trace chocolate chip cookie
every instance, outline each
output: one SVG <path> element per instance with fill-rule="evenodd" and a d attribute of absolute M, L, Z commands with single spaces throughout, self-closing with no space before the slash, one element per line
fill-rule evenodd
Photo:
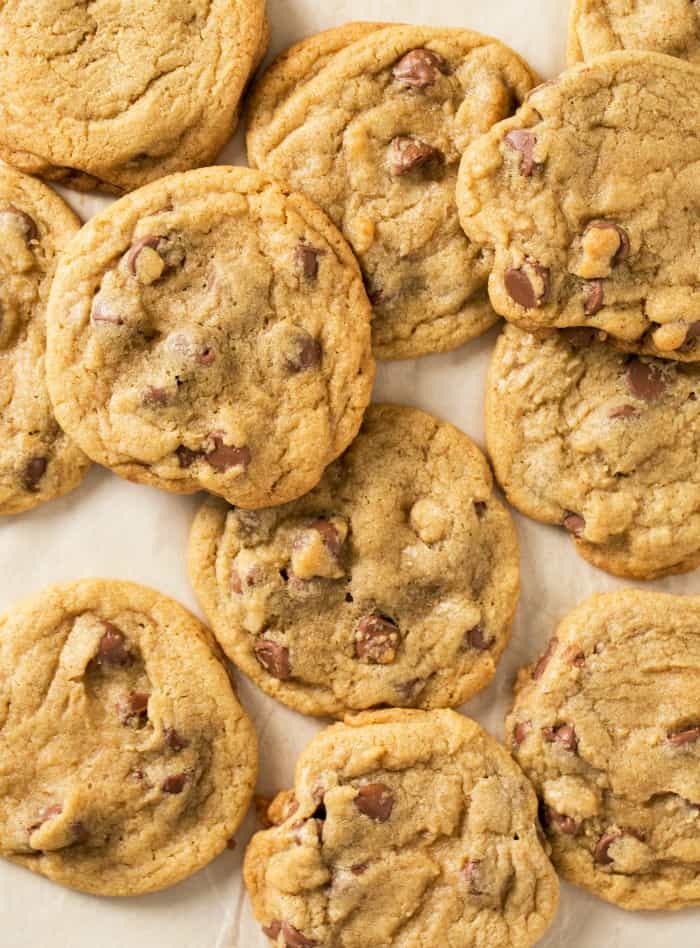
<path fill-rule="evenodd" d="M 503 748 L 472 721 L 451 711 L 424 712 L 398 710 L 359 714 L 318 734 L 297 762 L 295 790 L 281 794 L 270 809 L 270 819 L 279 824 L 254 836 L 246 852 L 244 873 L 254 912 L 269 940 L 281 948 L 384 948 L 420 948 L 448 944 L 457 948 L 488 944 L 489 948 L 527 948 L 541 937 L 553 919 L 558 903 L 558 881 L 538 836 L 536 802 L 531 786 Z"/>
<path fill-rule="evenodd" d="M 466 30 L 357 23 L 311 37 L 285 53 L 255 85 L 250 104 L 247 143 L 250 162 L 309 195 L 328 212 L 358 255 L 375 312 L 373 331 L 375 353 L 381 358 L 405 358 L 453 348 L 487 330 L 497 320 L 484 291 L 492 256 L 465 238 L 458 223 L 454 194 L 458 162 L 465 145 L 515 109 L 535 82 L 532 71 L 516 54 L 498 42 Z"/>
<path fill-rule="evenodd" d="M 19 513 L 70 491 L 80 482 L 88 467 L 88 458 L 62 431 L 55 419 L 45 381 L 46 306 L 58 256 L 78 230 L 81 223 L 67 205 L 47 186 L 4 166 L 0 166 L 0 515 Z"/>
<path fill-rule="evenodd" d="M 488 378 L 486 404 L 487 441 L 496 476 L 512 504 L 531 518 L 561 525 L 574 537 L 577 551 L 594 565 L 621 576 L 647 580 L 693 569 L 700 564 L 700 473 L 697 462 L 700 445 L 700 366 L 623 355 L 596 339 L 596 331 L 573 329 L 541 339 L 508 325 L 497 343 Z"/>
<path fill-rule="evenodd" d="M 334 715 L 381 705 L 429 708 L 459 705 L 492 680 L 498 660 L 507 643 L 519 588 L 518 548 L 511 517 L 493 496 L 490 469 L 478 448 L 457 429 L 413 408 L 372 404 L 356 441 L 326 472 L 315 490 L 291 504 L 253 513 L 216 502 L 205 503 L 193 523 L 189 552 L 190 573 L 195 590 L 220 642 L 231 659 L 267 693 L 305 714 Z"/>
<path fill-rule="evenodd" d="M 204 488 L 246 508 L 290 501 L 314 487 L 325 468 L 354 438 L 369 399 L 374 373 L 370 344 L 370 308 L 355 258 L 337 230 L 313 203 L 256 171 L 217 167 L 167 177 L 121 199 L 88 223 L 66 253 L 57 272 L 49 307 L 48 380 L 58 419 L 89 456 L 126 478 L 186 494 Z"/>
<path fill-rule="evenodd" d="M 638 49 L 654 51 L 700 63 L 700 2 L 696 0 L 573 0 L 571 10 L 568 51 L 569 62 L 574 63 L 619 49 Z"/>
<path fill-rule="evenodd" d="M 517 761 L 533 783 L 541 801 L 541 816 L 557 870 L 567 879 L 626 909 L 676 909 L 700 903 L 700 699 L 697 685 L 700 669 L 700 597 L 679 597 L 630 589 L 588 598 L 561 623 L 540 660 L 519 674 L 514 707 L 506 722 L 507 735 Z"/>
<path fill-rule="evenodd" d="M 64 885 L 99 895 L 137 895 L 169 886 L 198 870 L 221 852 L 246 813 L 256 778 L 257 758 L 254 729 L 237 701 L 207 629 L 176 602 L 152 590 L 130 583 L 102 580 L 86 580 L 52 587 L 21 603 L 0 618 L 0 855 Z"/>
<path fill-rule="evenodd" d="M 237 122 L 239 102 L 248 78 L 264 55 L 269 37 L 263 0 L 167 0 L 139 2 L 68 4 L 58 10 L 53 0 L 24 0 L 0 7 L 0 157 L 21 169 L 82 190 L 97 188 L 117 193 L 135 188 L 163 175 L 211 163 L 230 137 Z"/>
<path fill-rule="evenodd" d="M 619 51 L 573 69 L 535 91 L 514 117 L 501 123 L 466 150 L 460 171 L 458 197 L 461 220 L 470 239 L 495 249 L 495 263 L 489 279 L 489 294 L 495 310 L 523 328 L 587 326 L 602 330 L 622 349 L 683 361 L 700 361 L 700 295 L 697 290 L 697 249 L 700 244 L 700 138 L 697 134 L 697 115 L 700 108 L 700 69 L 683 61 L 652 53 Z"/>

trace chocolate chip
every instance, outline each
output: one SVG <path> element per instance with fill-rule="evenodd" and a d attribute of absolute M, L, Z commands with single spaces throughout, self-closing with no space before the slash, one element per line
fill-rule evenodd
<path fill-rule="evenodd" d="M 355 875 L 361 875 L 365 873 L 369 867 L 369 863 L 359 863 L 351 866 L 351 872 Z"/>
<path fill-rule="evenodd" d="M 39 484 L 46 471 L 48 462 L 46 458 L 38 456 L 30 459 L 25 466 L 22 476 L 22 482 L 24 489 L 30 492 L 36 492 Z"/>
<path fill-rule="evenodd" d="M 315 530 L 320 534 L 324 544 L 330 553 L 337 559 L 340 555 L 342 547 L 342 541 L 338 532 L 333 524 L 325 518 L 319 518 L 308 525 L 310 529 Z"/>
<path fill-rule="evenodd" d="M 178 459 L 180 468 L 187 469 L 201 456 L 201 452 L 195 451 L 188 448 L 181 444 L 176 450 L 175 453 Z"/>
<path fill-rule="evenodd" d="M 303 243 L 297 247 L 296 254 L 296 259 L 302 271 L 304 278 L 308 280 L 314 280 L 317 278 L 319 269 L 319 258 L 326 252 L 307 244 Z"/>
<path fill-rule="evenodd" d="M 89 831 L 82 821 L 75 821 L 70 824 L 69 830 L 70 829 L 71 840 L 69 845 L 80 845 L 85 843 L 89 838 Z"/>
<path fill-rule="evenodd" d="M 164 736 L 167 746 L 176 753 L 187 747 L 189 745 L 189 741 L 182 737 L 176 729 L 171 727 L 166 727 L 164 730 Z"/>
<path fill-rule="evenodd" d="M 272 920 L 268 926 L 262 926 L 262 930 L 265 935 L 269 938 L 273 940 L 277 939 L 281 931 L 281 922 L 278 920 Z"/>
<path fill-rule="evenodd" d="M 281 931 L 285 941 L 286 948 L 314 948 L 318 943 L 308 938 L 292 925 L 288 921 L 283 921 L 281 927 Z"/>
<path fill-rule="evenodd" d="M 394 661 L 401 639 L 400 633 L 397 625 L 392 619 L 379 613 L 372 613 L 361 618 L 355 631 L 355 640 L 354 649 L 356 657 L 371 664 L 389 664 Z"/>
<path fill-rule="evenodd" d="M 591 316 L 597 314 L 602 308 L 604 304 L 604 285 L 602 280 L 598 279 L 586 283 L 586 295 L 584 305 L 584 314 Z"/>
<path fill-rule="evenodd" d="M 320 364 L 322 356 L 322 348 L 320 342 L 308 333 L 302 332 L 295 337 L 292 344 L 293 350 L 291 355 L 287 357 L 286 363 L 288 371 L 294 374 L 313 368 Z"/>
<path fill-rule="evenodd" d="M 111 623 L 103 622 L 105 630 L 100 639 L 95 661 L 100 665 L 115 667 L 124 667 L 131 663 L 132 657 L 129 650 L 126 636 Z"/>
<path fill-rule="evenodd" d="M 506 271 L 504 279 L 506 291 L 513 301 L 527 309 L 540 307 L 546 300 L 549 294 L 549 270 L 535 263 L 528 265 L 534 276 L 538 277 L 542 284 L 542 288 L 539 292 L 524 268 L 511 268 Z"/>
<path fill-rule="evenodd" d="M 187 779 L 187 774 L 183 772 L 166 777 L 161 786 L 162 791 L 166 793 L 175 795 L 181 793 L 185 786 Z"/>
<path fill-rule="evenodd" d="M 577 537 L 581 536 L 585 529 L 585 519 L 581 516 L 572 512 L 568 512 L 565 516 L 562 522 L 564 527 L 572 534 Z"/>
<path fill-rule="evenodd" d="M 700 321 L 696 321 L 687 327 L 685 340 L 679 348 L 679 351 L 686 352 L 690 351 L 695 347 L 698 337 L 700 337 Z"/>
<path fill-rule="evenodd" d="M 114 325 L 124 325 L 124 318 L 119 314 L 113 311 L 106 302 L 98 297 L 96 297 L 93 302 L 91 310 L 91 321 L 94 323 L 106 323 Z"/>
<path fill-rule="evenodd" d="M 567 751 L 576 752 L 578 744 L 577 737 L 574 726 L 566 724 L 555 727 L 543 727 L 542 733 L 545 740 L 550 743 L 560 743 Z"/>
<path fill-rule="evenodd" d="M 0 220 L 11 221 L 14 226 L 18 229 L 27 243 L 38 239 L 38 229 L 34 220 L 30 215 L 13 205 L 9 205 L 0 211 Z"/>
<path fill-rule="evenodd" d="M 217 470 L 222 473 L 236 467 L 242 467 L 245 472 L 251 460 L 251 450 L 246 446 L 239 447 L 226 445 L 221 434 L 217 433 L 211 435 L 215 447 L 204 455 L 207 461 Z"/>
<path fill-rule="evenodd" d="M 608 865 L 612 864 L 613 860 L 609 855 L 608 851 L 611 844 L 624 835 L 620 832 L 606 833 L 599 840 L 594 851 L 594 859 L 596 863 L 603 865 Z"/>
<path fill-rule="evenodd" d="M 621 226 L 614 222 L 603 220 L 594 220 L 587 225 L 584 235 L 588 233 L 592 230 L 615 230 L 619 238 L 619 247 L 612 259 L 611 264 L 615 266 L 622 262 L 628 257 L 630 250 L 630 243 L 629 238 L 626 232 Z"/>
<path fill-rule="evenodd" d="M 546 825 L 553 826 L 566 835 L 575 835 L 578 830 L 578 825 L 572 817 L 558 812 L 549 806 L 545 806 L 546 818 Z"/>
<path fill-rule="evenodd" d="M 534 151 L 537 143 L 537 139 L 534 133 L 521 129 L 516 129 L 505 135 L 505 141 L 509 146 L 520 154 L 520 174 L 526 177 L 531 176 L 535 168 L 540 166 L 534 161 Z"/>
<path fill-rule="evenodd" d="M 139 726 L 145 723 L 147 719 L 148 702 L 150 697 L 149 693 L 139 692 L 131 692 L 121 700 L 117 707 L 118 715 L 123 725 L 130 726 Z"/>
<path fill-rule="evenodd" d="M 140 239 L 133 244 L 127 255 L 127 265 L 129 270 L 133 275 L 137 275 L 138 259 L 140 255 L 145 248 L 150 248 L 157 251 L 161 239 L 157 236 L 153 235 L 149 235 Z"/>
<path fill-rule="evenodd" d="M 676 732 L 668 734 L 668 742 L 675 746 L 681 746 L 698 741 L 700 738 L 700 726 L 693 726 Z"/>
<path fill-rule="evenodd" d="M 444 61 L 433 52 L 424 48 L 417 48 L 404 55 L 393 67 L 392 74 L 395 79 L 407 85 L 417 88 L 423 88 L 433 85 L 437 80 L 444 67 Z"/>
<path fill-rule="evenodd" d="M 392 790 L 383 783 L 372 783 L 360 787 L 354 802 L 359 811 L 364 815 L 378 822 L 386 822 L 390 817 L 394 806 L 395 800 Z"/>
<path fill-rule="evenodd" d="M 626 375 L 627 384 L 633 396 L 647 402 L 654 402 L 663 396 L 667 384 L 663 374 L 657 365 L 640 361 L 634 357 L 628 364 Z"/>
<path fill-rule="evenodd" d="M 141 400 L 143 405 L 150 407 L 161 406 L 165 406 L 168 401 L 168 393 L 166 389 L 154 386 L 148 386 L 142 393 Z"/>
<path fill-rule="evenodd" d="M 570 346 L 576 350 L 586 348 L 598 340 L 598 330 L 585 327 L 570 327 L 559 330 L 562 336 Z"/>
<path fill-rule="evenodd" d="M 558 646 L 558 639 L 554 636 L 550 641 L 545 651 L 533 668 L 532 676 L 533 680 L 537 680 L 542 677 L 548 665 Z"/>
<path fill-rule="evenodd" d="M 479 877 L 480 873 L 481 860 L 468 860 L 461 870 L 461 874 L 468 887 L 470 894 L 475 895 L 482 895 L 483 893 L 480 887 Z"/>
<path fill-rule="evenodd" d="M 483 627 L 480 623 L 465 633 L 464 645 L 469 648 L 480 651 L 487 651 L 494 643 L 494 638 L 486 639 Z"/>
<path fill-rule="evenodd" d="M 231 590 L 237 595 L 242 595 L 245 587 L 250 588 L 264 580 L 265 576 L 263 569 L 259 566 L 255 565 L 251 565 L 246 570 L 243 576 L 235 566 L 231 567 L 230 582 Z"/>
<path fill-rule="evenodd" d="M 397 136 L 391 141 L 390 148 L 389 165 L 392 174 L 398 176 L 405 174 L 424 165 L 429 161 L 442 156 L 441 152 L 423 140 L 410 136 Z"/>
<path fill-rule="evenodd" d="M 270 639 L 258 639 L 254 646 L 254 654 L 260 665 L 272 676 L 280 680 L 288 680 L 291 676 L 291 666 L 288 648 Z"/>
<path fill-rule="evenodd" d="M 586 661 L 586 657 L 584 652 L 575 648 L 570 650 L 571 654 L 570 662 L 573 666 L 581 668 L 581 667 L 585 666 Z"/>
<path fill-rule="evenodd" d="M 200 365 L 208 367 L 213 364 L 216 358 L 216 354 L 214 349 L 210 347 L 205 347 L 196 357 L 196 362 Z"/>
<path fill-rule="evenodd" d="M 525 740 L 528 734 L 532 729 L 532 721 L 526 721 L 524 722 L 519 722 L 514 726 L 512 742 L 514 747 L 520 746 Z"/>
<path fill-rule="evenodd" d="M 634 406 L 627 404 L 617 406 L 610 410 L 608 414 L 608 417 L 613 420 L 619 418 L 626 418 L 635 416 L 639 414 L 638 410 Z"/>

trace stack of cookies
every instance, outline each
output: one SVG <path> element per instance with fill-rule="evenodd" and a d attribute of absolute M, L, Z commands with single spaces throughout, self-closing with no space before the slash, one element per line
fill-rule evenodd
<path fill-rule="evenodd" d="M 0 854 L 64 885 L 101 895 L 137 895 L 173 884 L 206 864 L 228 845 L 250 806 L 257 770 L 256 735 L 234 692 L 233 664 L 269 696 L 304 714 L 340 720 L 316 736 L 299 760 L 294 788 L 273 799 L 245 855 L 245 880 L 261 929 L 276 948 L 528 947 L 544 934 L 557 912 L 560 875 L 627 909 L 700 905 L 700 599 L 633 590 L 591 598 L 564 620 L 543 655 L 519 674 L 504 747 L 455 710 L 491 682 L 509 639 L 520 587 L 518 543 L 511 514 L 495 496 L 490 464 L 470 438 L 449 424 L 413 408 L 370 403 L 376 362 L 454 349 L 506 318 L 491 364 L 486 401 L 488 449 L 497 480 L 514 508 L 569 532 L 586 560 L 618 576 L 649 580 L 700 565 L 700 302 L 696 272 L 699 226 L 700 19 L 689 4 L 576 0 L 571 11 L 570 70 L 546 84 L 505 45 L 467 30 L 356 22 L 304 40 L 280 56 L 254 84 L 247 103 L 248 168 L 208 166 L 235 128 L 243 92 L 267 45 L 263 2 L 149 5 L 128 17 L 119 3 L 56 12 L 48 0 L 34 0 L 31 21 L 15 7 L 0 10 L 0 314 L 0 514 L 15 514 L 74 489 L 93 460 L 129 480 L 181 494 L 209 492 L 192 525 L 188 554 L 190 578 L 213 633 L 177 603 L 145 587 L 111 580 L 83 580 L 46 589 L 0 618 Z M 53 190 L 25 172 L 76 188 L 124 195 L 83 226 Z"/>

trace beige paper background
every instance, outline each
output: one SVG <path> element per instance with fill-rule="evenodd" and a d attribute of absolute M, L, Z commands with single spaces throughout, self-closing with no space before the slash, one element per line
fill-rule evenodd
<path fill-rule="evenodd" d="M 185 546 L 190 522 L 200 498 L 183 498 L 122 481 L 95 467 L 81 487 L 67 497 L 20 517 L 0 519 L 0 609 L 49 583 L 91 575 L 129 579 L 151 585 L 197 610 L 185 569 Z M 255 826 L 250 814 L 237 835 L 238 846 L 187 881 L 163 893 L 128 900 L 98 899 L 65 890 L 8 863 L 0 862 L 0 948 L 268 948 L 243 893 L 240 868 L 244 846 Z M 555 75 L 564 65 L 567 0 L 268 0 L 272 55 L 301 37 L 352 19 L 385 20 L 468 27 L 495 35 L 522 53 L 545 78 Z M 512 641 L 493 685 L 463 709 L 499 737 L 515 669 L 538 653 L 559 619 L 587 594 L 625 586 L 581 561 L 563 532 L 519 518 L 523 589 Z M 482 392 L 488 357 L 497 333 L 493 331 L 484 338 L 453 353 L 380 366 L 374 398 L 416 405 L 453 422 L 483 445 Z M 700 912 L 626 914 L 564 883 L 558 918 L 541 944 L 547 948 L 699 948 Z M 260 791 L 269 794 L 292 783 L 295 757 L 321 725 L 282 708 L 242 679 L 240 697 L 257 724 L 261 755 Z M 700 593 L 700 570 L 692 574 L 646 585 L 659 590 Z M 68 194 L 72 204 L 85 219 L 106 203 L 104 199 Z M 240 132 L 220 159 L 228 164 L 245 161 Z"/>

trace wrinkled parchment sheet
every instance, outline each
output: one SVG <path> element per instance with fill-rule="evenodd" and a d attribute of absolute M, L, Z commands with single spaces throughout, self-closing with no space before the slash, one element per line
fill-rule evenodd
<path fill-rule="evenodd" d="M 201 497 L 182 497 L 127 483 L 95 466 L 81 487 L 65 498 L 18 517 L 0 519 L 0 610 L 49 583 L 91 576 L 127 579 L 150 585 L 199 612 L 186 572 L 185 551 L 189 525 Z M 256 827 L 251 812 L 237 834 L 237 845 L 190 879 L 162 893 L 130 899 L 101 899 L 71 892 L 0 860 L 0 948 L 267 948 L 268 943 L 255 922 L 242 884 L 241 865 L 246 842 Z M 563 69 L 568 0 L 268 0 L 272 56 L 302 37 L 350 20 L 378 20 L 467 27 L 499 37 L 527 58 L 545 79 Z M 492 685 L 462 709 L 500 738 L 515 669 L 538 654 L 561 617 L 590 593 L 628 586 L 578 559 L 565 532 L 517 517 L 522 558 L 522 593 L 511 642 Z M 451 421 L 483 445 L 483 389 L 488 359 L 498 331 L 494 331 L 453 353 L 380 366 L 374 398 L 414 405 Z M 700 912 L 633 914 L 619 910 L 574 887 L 562 883 L 561 906 L 554 925 L 540 944 L 546 948 L 699 948 Z M 323 724 L 286 710 L 241 678 L 239 693 L 258 730 L 261 761 L 259 792 L 269 795 L 292 784 L 294 763 L 300 751 Z M 645 585 L 649 588 L 677 593 L 700 593 L 700 572 Z M 107 203 L 106 199 L 64 192 L 85 220 Z M 221 156 L 221 163 L 244 163 L 241 131 Z"/>

